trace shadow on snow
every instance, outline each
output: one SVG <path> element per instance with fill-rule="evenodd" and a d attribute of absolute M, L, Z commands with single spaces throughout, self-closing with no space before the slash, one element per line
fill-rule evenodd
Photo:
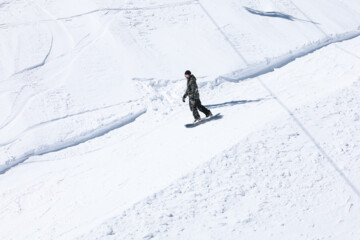
<path fill-rule="evenodd" d="M 242 100 L 226 102 L 217 104 L 207 105 L 205 106 L 212 109 L 224 107 L 237 105 L 250 103 L 259 102 L 265 99 L 257 99 L 255 100 Z"/>
<path fill-rule="evenodd" d="M 285 19 L 290 21 L 294 21 L 296 20 L 300 21 L 309 22 L 314 24 L 318 24 L 318 23 L 311 21 L 301 19 L 291 16 L 291 15 L 279 12 L 272 11 L 270 12 L 266 12 L 253 9 L 248 7 L 244 7 L 247 11 L 253 14 L 268 17 L 272 17 Z"/>

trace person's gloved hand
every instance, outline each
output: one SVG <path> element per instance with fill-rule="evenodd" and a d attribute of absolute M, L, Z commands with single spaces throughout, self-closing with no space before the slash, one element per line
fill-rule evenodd
<path fill-rule="evenodd" d="M 186 98 L 184 97 L 183 97 L 182 100 L 184 103 Z"/>

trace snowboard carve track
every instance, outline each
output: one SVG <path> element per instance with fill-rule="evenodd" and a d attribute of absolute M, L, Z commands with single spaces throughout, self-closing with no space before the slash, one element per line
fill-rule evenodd
<path fill-rule="evenodd" d="M 84 134 L 80 134 L 77 138 L 73 139 L 69 139 L 68 141 L 63 142 L 59 142 L 55 144 L 48 146 L 41 146 L 39 149 L 30 151 L 17 158 L 10 159 L 6 161 L 4 165 L 0 165 L 0 175 L 5 173 L 14 167 L 24 162 L 31 157 L 35 156 L 39 156 L 63 150 L 68 148 L 73 147 L 91 140 L 103 136 L 112 131 L 120 128 L 132 123 L 141 116 L 146 113 L 146 109 L 144 109 L 136 113 L 131 113 L 124 117 L 106 125 L 99 129 L 96 129 L 93 131 L 88 132 Z"/>
<path fill-rule="evenodd" d="M 29 71 L 30 71 L 43 66 L 46 64 L 47 60 L 50 55 L 52 51 L 54 38 L 53 37 L 52 35 L 50 44 L 49 49 L 42 62 L 33 66 L 29 67 L 19 71 L 19 72 L 14 73 L 13 76 L 16 75 Z"/>
<path fill-rule="evenodd" d="M 107 12 L 112 11 L 116 12 L 125 11 L 129 11 L 148 10 L 153 10 L 165 8 L 182 6 L 187 5 L 194 4 L 198 3 L 195 1 L 184 1 L 186 2 L 182 2 L 170 4 L 166 4 L 154 6 L 144 7 L 124 8 L 106 8 L 96 9 L 88 12 L 66 17 L 57 18 L 57 20 L 66 20 L 80 17 L 95 13 L 102 12 Z"/>
<path fill-rule="evenodd" d="M 153 10 L 166 8 L 177 7 L 195 4 L 199 4 L 198 3 L 197 1 L 186 1 L 184 2 L 175 3 L 171 4 L 167 4 L 157 5 L 145 7 L 114 8 L 110 7 L 109 8 L 105 8 L 95 9 L 84 13 L 80 13 L 75 15 L 62 17 L 59 17 L 55 19 L 45 19 L 37 21 L 30 22 L 6 23 L 0 23 L 0 28 L 4 28 L 17 27 L 25 25 L 29 25 L 45 23 L 56 21 L 66 20 L 70 20 L 76 18 L 82 17 L 87 15 L 102 12 L 115 12 L 130 11 L 149 10 Z"/>
<path fill-rule="evenodd" d="M 255 64 L 251 64 L 246 61 L 247 67 L 244 69 L 240 69 L 229 74 L 221 76 L 217 79 L 218 85 L 224 81 L 235 82 L 239 82 L 251 78 L 255 78 L 266 74 L 273 71 L 278 68 L 281 68 L 296 60 L 296 59 L 304 57 L 321 49 L 330 45 L 346 41 L 351 40 L 360 36 L 360 29 L 355 31 L 337 35 L 333 36 L 329 36 L 322 40 L 308 45 L 296 50 L 291 51 L 287 54 L 270 59 L 261 63 Z"/>
<path fill-rule="evenodd" d="M 36 124 L 29 127 L 22 132 L 18 135 L 17 135 L 13 138 L 5 142 L 0 142 L 0 147 L 3 147 L 14 142 L 24 134 L 32 130 L 37 129 L 41 127 L 45 126 L 51 123 L 63 120 L 65 120 L 72 117 L 83 115 L 90 113 L 119 106 L 125 104 L 122 102 L 120 103 L 114 104 L 101 107 L 82 111 L 70 114 L 60 117 L 51 119 L 46 121 L 40 122 Z"/>
<path fill-rule="evenodd" d="M 27 85 L 23 85 L 17 95 L 13 103 L 13 109 L 11 113 L 8 117 L 0 126 L 0 130 L 4 128 L 10 124 L 23 110 L 26 105 L 35 97 L 44 92 L 48 90 L 41 91 L 35 94 L 30 94 L 30 96 L 24 99 L 21 99 L 21 95 L 28 86 Z M 52 53 L 54 45 L 54 34 L 55 33 L 51 32 L 51 39 L 49 49 L 42 62 L 29 67 L 12 74 L 12 77 L 22 74 L 36 70 L 40 68 L 45 67 L 48 62 L 48 59 Z M 36 3 L 36 7 L 42 11 L 45 15 L 52 17 L 58 26 L 63 30 L 65 34 L 74 46 L 74 39 L 69 31 L 64 24 L 60 21 L 55 20 L 53 16 L 47 11 Z M 11 77 L 5 81 L 12 81 Z M 72 65 L 71 61 L 66 68 Z M 57 72 L 52 76 L 55 76 L 59 73 Z M 58 40 L 64 40 L 63 38 Z"/>

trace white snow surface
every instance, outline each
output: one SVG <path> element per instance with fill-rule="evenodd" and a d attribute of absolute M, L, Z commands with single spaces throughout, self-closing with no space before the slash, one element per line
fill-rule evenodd
<path fill-rule="evenodd" d="M 353 240 L 360 239 L 360 0 L 153 0 L 60 0 L 0 0 L 0 240 L 191 239 L 332 239 Z M 221 113 L 221 118 L 190 129 L 183 127 L 193 119 L 188 104 L 180 101 L 187 85 L 182 73 L 188 68 L 197 76 L 202 102 L 215 113 Z"/>

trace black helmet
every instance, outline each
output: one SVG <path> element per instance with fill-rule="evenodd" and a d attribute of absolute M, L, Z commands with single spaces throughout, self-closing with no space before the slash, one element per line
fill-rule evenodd
<path fill-rule="evenodd" d="M 191 75 L 191 71 L 190 70 L 186 70 L 185 73 L 185 75 Z"/>

